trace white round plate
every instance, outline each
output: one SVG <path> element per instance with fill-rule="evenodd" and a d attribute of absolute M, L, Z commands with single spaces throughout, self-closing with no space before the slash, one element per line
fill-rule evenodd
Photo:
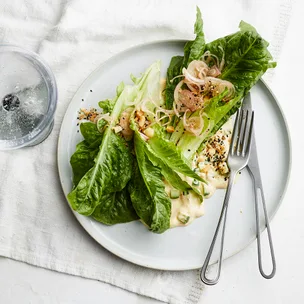
<path fill-rule="evenodd" d="M 202 266 L 217 224 L 225 192 L 218 189 L 212 198 L 205 200 L 205 215 L 188 226 L 171 229 L 162 234 L 154 234 L 138 221 L 130 223 L 111 226 L 106 226 L 90 218 L 75 213 L 76 218 L 88 233 L 99 243 L 117 256 L 136 264 L 156 269 L 169 270 L 177 270 L 196 269 Z M 69 161 L 75 149 L 76 144 L 82 140 L 82 136 L 77 131 L 77 111 L 81 108 L 98 107 L 98 101 L 115 96 L 116 86 L 122 81 L 130 83 L 130 74 L 139 75 L 153 62 L 160 59 L 162 63 L 162 73 L 164 77 L 171 58 L 175 55 L 183 54 L 184 41 L 164 41 L 139 46 L 128 50 L 113 57 L 95 70 L 85 81 L 78 90 L 68 108 L 61 127 L 58 146 L 58 160 L 59 174 L 63 190 L 66 196 L 72 189 L 72 172 Z M 279 206 L 286 188 L 290 169 L 290 141 L 286 123 L 276 99 L 269 89 L 260 81 L 251 91 L 252 101 L 255 112 L 255 131 L 261 172 L 269 217 L 273 217 Z M 250 176 L 247 171 L 243 170 L 233 189 L 228 212 L 224 253 L 225 259 L 243 249 L 255 239 L 254 199 Z M 263 221 L 261 225 L 265 228 Z"/>

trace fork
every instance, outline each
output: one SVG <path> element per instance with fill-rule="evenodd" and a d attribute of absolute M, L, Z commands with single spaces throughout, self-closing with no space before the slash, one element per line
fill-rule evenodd
<path fill-rule="evenodd" d="M 238 110 L 237 113 L 234 125 L 232 137 L 228 154 L 227 163 L 230 170 L 230 175 L 226 193 L 218 224 L 206 258 L 200 273 L 201 280 L 208 285 L 214 285 L 218 283 L 220 277 L 223 255 L 224 239 L 227 214 L 229 200 L 234 180 L 238 172 L 247 166 L 249 159 L 251 147 L 251 142 L 254 118 L 254 112 L 251 110 L 243 111 L 245 110 Z M 207 278 L 207 271 L 216 241 L 222 225 L 222 231 L 220 243 L 220 250 L 218 262 L 218 266 L 216 276 L 214 279 Z"/>

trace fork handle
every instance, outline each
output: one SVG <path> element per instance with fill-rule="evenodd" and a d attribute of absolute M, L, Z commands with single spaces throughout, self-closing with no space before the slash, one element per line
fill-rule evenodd
<path fill-rule="evenodd" d="M 255 196 L 255 203 L 256 225 L 257 242 L 258 254 L 258 262 L 259 270 L 261 274 L 265 279 L 269 279 L 273 278 L 276 272 L 276 263 L 272 239 L 270 227 L 267 211 L 264 194 L 262 187 L 258 187 L 254 176 L 251 171 L 250 169 L 249 171 L 250 173 L 253 181 Z M 268 237 L 268 241 L 270 250 L 272 266 L 272 270 L 270 274 L 265 274 L 263 267 L 262 261 L 261 246 L 260 220 L 259 217 L 259 191 L 257 190 L 260 190 L 260 194 L 263 208 L 263 212 L 265 220 L 265 225 Z"/>
<path fill-rule="evenodd" d="M 211 244 L 207 255 L 205 261 L 201 270 L 200 275 L 202 282 L 208 285 L 214 285 L 218 283 L 220 277 L 223 255 L 224 239 L 227 214 L 229 200 L 234 180 L 237 173 L 236 171 L 230 171 L 230 177 L 228 183 L 227 189 L 224 200 L 218 224 Z M 207 271 L 209 264 L 217 238 L 221 228 L 223 222 L 220 244 L 220 251 L 219 255 L 217 273 L 215 278 L 211 279 L 207 278 Z"/>

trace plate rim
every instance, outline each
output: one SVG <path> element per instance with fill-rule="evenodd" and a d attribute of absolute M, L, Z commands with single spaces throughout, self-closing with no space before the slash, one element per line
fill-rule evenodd
<path fill-rule="evenodd" d="M 116 256 L 124 260 L 140 266 L 156 270 L 177 271 L 193 270 L 200 269 L 203 265 L 199 265 L 188 267 L 175 267 L 175 268 L 158 265 L 154 265 L 153 263 L 143 263 L 130 256 L 125 256 L 117 250 L 117 246 L 101 243 L 98 239 L 95 229 L 89 230 L 89 226 L 93 224 L 83 221 L 83 216 L 73 210 L 68 201 L 64 191 L 62 177 L 62 172 L 59 159 L 61 143 L 61 135 L 63 132 L 63 128 L 64 122 L 71 104 L 75 97 L 81 90 L 90 77 L 110 61 L 114 60 L 123 54 L 142 47 L 158 44 L 173 43 L 185 43 L 189 40 L 179 39 L 167 39 L 165 40 L 159 40 L 138 44 L 123 50 L 110 57 L 95 68 L 83 81 L 78 88 L 69 102 L 62 120 L 59 132 L 56 153 L 57 151 L 57 167 L 61 188 L 67 204 L 79 223 L 90 237 L 94 239 L 99 245 Z M 279 110 L 283 122 L 286 129 L 286 134 L 288 145 L 288 170 L 286 178 L 286 182 L 278 203 L 274 209 L 273 214 L 269 216 L 269 221 L 271 222 L 277 213 L 283 202 L 290 180 L 292 164 L 292 149 L 290 131 L 285 115 L 279 102 L 276 96 L 265 81 L 262 78 L 259 80 L 272 96 Z M 244 250 L 256 240 L 256 235 L 250 239 L 246 245 L 238 249 L 224 258 L 224 260 L 228 259 Z M 261 229 L 261 233 L 265 232 L 266 226 Z"/>

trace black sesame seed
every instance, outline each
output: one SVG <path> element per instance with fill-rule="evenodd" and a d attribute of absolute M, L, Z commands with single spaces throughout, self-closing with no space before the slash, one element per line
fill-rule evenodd
<path fill-rule="evenodd" d="M 91 89 L 90 92 L 93 92 Z"/>

